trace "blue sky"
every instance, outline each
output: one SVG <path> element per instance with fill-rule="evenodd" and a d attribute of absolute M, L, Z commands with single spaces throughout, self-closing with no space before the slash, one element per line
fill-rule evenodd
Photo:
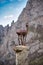
<path fill-rule="evenodd" d="M 27 0 L 0 0 L 0 25 L 3 25 L 4 26 L 8 24 L 10 25 L 13 19 L 15 22 L 16 22 L 18 18 L 18 17 L 22 11 L 25 6 L 26 6 Z"/>

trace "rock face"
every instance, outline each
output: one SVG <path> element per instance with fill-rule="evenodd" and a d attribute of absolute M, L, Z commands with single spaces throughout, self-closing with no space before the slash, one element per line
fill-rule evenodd
<path fill-rule="evenodd" d="M 21 14 L 18 19 L 18 23 L 19 25 L 21 21 L 21 23 L 29 22 L 37 23 L 38 25 L 39 21 L 41 25 L 43 22 L 42 23 L 43 19 L 42 21 L 43 17 L 43 2 L 42 4 L 43 0 L 28 0 L 26 7 L 24 8 Z M 38 22 L 36 22 L 36 21 L 37 21 Z"/>
<path fill-rule="evenodd" d="M 29 45 L 30 49 L 30 51 L 29 51 L 31 56 L 33 57 L 31 58 L 36 57 L 37 54 L 38 58 L 40 56 L 43 54 L 43 0 L 28 0 L 26 6 L 23 10 L 18 19 L 16 23 L 12 22 L 12 26 L 11 24 L 10 28 L 8 24 L 6 28 L 5 26 L 4 33 L 3 44 L 0 51 L 1 53 L 2 56 L 3 54 L 2 59 L 6 57 L 7 55 L 11 55 L 10 56 L 12 59 L 15 55 L 14 52 L 12 48 L 13 46 L 18 45 L 18 37 L 16 33 L 16 30 L 19 29 L 26 29 L 26 26 L 25 26 L 27 22 L 29 26 L 29 30 L 26 38 L 26 45 Z"/>
<path fill-rule="evenodd" d="M 0 26 L 0 46 L 3 42 L 4 32 L 4 28 L 1 24 Z"/>

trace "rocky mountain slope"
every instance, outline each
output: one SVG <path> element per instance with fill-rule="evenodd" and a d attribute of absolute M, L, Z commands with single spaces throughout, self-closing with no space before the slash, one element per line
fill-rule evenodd
<path fill-rule="evenodd" d="M 18 18 L 17 22 L 15 24 L 13 20 L 11 27 L 10 25 L 10 28 L 8 24 L 6 28 L 5 26 L 4 33 L 3 44 L 0 50 L 1 54 L 0 55 L 2 55 L 1 59 L 2 58 L 3 59 L 7 59 L 8 54 L 10 57 L 8 58 L 13 59 L 11 58 L 15 59 L 13 58 L 15 55 L 13 50 L 13 46 L 18 45 L 18 37 L 16 33 L 16 30 L 19 29 L 26 29 L 26 26 L 25 26 L 27 22 L 29 27 L 28 29 L 28 33 L 26 39 L 26 45 L 29 45 L 30 47 L 30 52 L 32 55 L 33 53 L 32 58 L 34 54 L 35 57 L 34 53 L 37 52 L 38 53 L 37 56 L 39 53 L 40 57 L 43 53 L 43 0 L 28 0 L 26 6 L 23 10 L 19 17 Z"/>
<path fill-rule="evenodd" d="M 4 32 L 4 28 L 1 24 L 0 26 L 0 46 L 3 42 Z"/>

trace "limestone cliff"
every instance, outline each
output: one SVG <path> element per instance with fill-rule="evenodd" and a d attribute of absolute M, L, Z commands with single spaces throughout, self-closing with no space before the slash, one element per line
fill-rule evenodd
<path fill-rule="evenodd" d="M 33 58 L 35 56 L 36 58 L 36 54 L 38 57 L 38 53 L 40 57 L 43 53 L 43 0 L 28 0 L 26 6 L 23 10 L 22 12 L 18 18 L 17 22 L 15 24 L 14 21 L 10 28 L 8 25 L 7 29 L 7 33 L 6 31 L 6 27 L 5 30 L 5 35 L 2 47 L 1 48 L 2 52 L 1 50 L 1 53 L 3 56 L 2 58 L 5 58 L 9 53 L 10 55 L 10 57 L 13 58 L 14 57 L 14 53 L 12 47 L 16 45 L 18 45 L 18 37 L 16 33 L 16 30 L 19 29 L 26 29 L 25 25 L 26 25 L 27 22 L 29 26 L 29 31 L 26 38 L 26 45 L 29 45 L 30 49 L 30 56 L 31 54 Z M 35 53 L 35 54 L 34 55 L 34 53 Z M 3 54 L 4 54 L 5 55 L 3 55 Z"/>
<path fill-rule="evenodd" d="M 0 46 L 3 42 L 4 32 L 4 28 L 1 24 L 0 26 Z"/>

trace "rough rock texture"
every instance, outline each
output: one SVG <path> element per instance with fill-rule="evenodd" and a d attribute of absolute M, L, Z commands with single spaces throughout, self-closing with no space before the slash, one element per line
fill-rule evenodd
<path fill-rule="evenodd" d="M 32 56 L 33 59 L 36 57 L 39 56 L 37 57 L 41 56 L 43 53 L 43 0 L 28 0 L 28 1 L 25 8 L 23 10 L 19 17 L 17 22 L 16 23 L 12 22 L 12 26 L 11 24 L 10 28 L 8 24 L 6 28 L 5 26 L 4 32 L 5 30 L 4 35 L 5 35 L 3 39 L 4 39 L 2 47 L 0 49 L 0 53 L 1 51 L 0 56 L 2 59 L 7 59 L 6 56 L 9 55 L 10 55 L 10 56 L 12 59 L 15 55 L 13 50 L 13 46 L 18 45 L 18 38 L 17 40 L 18 37 L 16 33 L 16 30 L 19 29 L 26 29 L 25 25 L 26 25 L 27 22 L 29 26 L 29 30 L 26 38 L 26 45 L 29 45 L 30 49 L 30 51 L 29 51 L 31 56 Z M 36 55 L 37 55 L 37 56 L 36 56 Z M 33 57 L 34 57 L 34 58 L 33 58 Z"/>
<path fill-rule="evenodd" d="M 16 53 L 16 65 L 29 65 L 28 58 L 29 51 L 28 53 L 29 49 L 29 47 L 28 46 L 24 46 L 20 45 L 21 46 L 16 46 L 14 49 L 14 50 Z"/>
<path fill-rule="evenodd" d="M 3 42 L 4 32 L 4 28 L 1 24 L 0 26 L 0 46 Z"/>

